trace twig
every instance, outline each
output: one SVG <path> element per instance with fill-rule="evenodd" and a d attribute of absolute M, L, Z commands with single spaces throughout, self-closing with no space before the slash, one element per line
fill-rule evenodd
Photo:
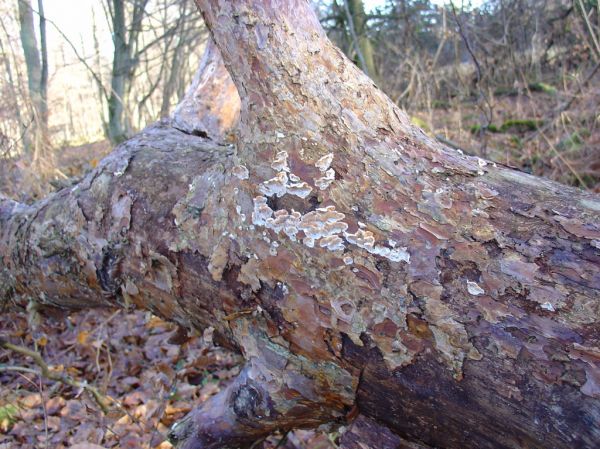
<path fill-rule="evenodd" d="M 99 89 L 102 93 L 108 102 L 109 97 L 108 93 L 103 84 L 98 74 L 92 69 L 83 56 L 80 55 L 77 49 L 73 43 L 69 39 L 56 23 L 44 16 L 44 20 L 52 25 L 53 27 L 61 36 L 67 43 L 70 46 L 76 57 L 85 67 L 92 76 L 97 83 Z M 26 4 L 36 15 L 41 16 L 40 12 L 35 9 L 27 3 Z"/>
<path fill-rule="evenodd" d="M 25 372 L 34 372 L 39 375 L 48 379 L 68 385 L 72 387 L 85 390 L 89 392 L 105 414 L 108 414 L 109 410 L 108 406 L 104 403 L 104 396 L 93 386 L 83 382 L 76 380 L 65 374 L 61 374 L 51 371 L 43 359 L 40 353 L 31 350 L 25 347 L 13 344 L 5 340 L 0 338 L 0 347 L 25 355 L 33 359 L 34 363 L 40 367 L 41 371 L 39 372 L 32 370 Z M 12 366 L 10 367 L 0 366 L 0 371 L 6 370 L 19 371 L 23 371 L 23 369 L 18 370 L 13 368 L 21 368 Z"/>
<path fill-rule="evenodd" d="M 592 25 L 589 20 L 587 13 L 581 0 L 577 0 L 579 5 L 581 14 L 583 17 L 589 34 L 592 40 L 594 50 L 598 58 L 600 58 L 600 44 L 594 31 Z"/>
<path fill-rule="evenodd" d="M 348 3 L 348 0 L 344 0 L 344 5 L 348 23 L 349 30 L 353 40 L 353 43 L 363 71 L 367 76 L 371 77 L 372 74 L 368 74 L 368 68 L 360 47 L 358 37 L 354 25 L 354 20 L 350 11 Z"/>
<path fill-rule="evenodd" d="M 287 440 L 288 435 L 290 432 L 290 430 L 287 430 L 283 435 L 277 444 L 274 449 L 277 449 L 281 447 Z"/>
<path fill-rule="evenodd" d="M 575 177 L 583 188 L 587 190 L 588 186 L 577 172 L 572 166 L 567 159 L 563 157 L 563 156 L 556 148 L 546 136 L 544 133 L 541 133 L 542 138 L 543 138 L 557 156 L 567 167 Z"/>
<path fill-rule="evenodd" d="M 476 85 L 479 92 L 479 96 L 485 103 L 489 111 L 485 111 L 483 106 L 479 103 L 479 107 L 487 122 L 484 127 L 489 127 L 493 119 L 493 108 L 488 96 L 484 92 L 482 87 L 483 75 L 482 69 L 480 63 L 475 54 L 475 52 L 471 45 L 471 43 L 466 34 L 462 23 L 459 19 L 454 2 L 450 0 L 450 5 L 452 9 L 452 13 L 455 21 L 458 27 L 459 34 L 464 42 L 465 46 L 475 65 L 477 70 L 477 78 Z"/>
<path fill-rule="evenodd" d="M 574 94 L 561 106 L 556 110 L 552 118 L 546 122 L 546 124 L 538 129 L 537 131 L 523 139 L 523 143 L 527 143 L 546 131 L 553 125 L 557 118 L 561 116 L 563 112 L 569 109 L 581 93 L 583 89 L 590 81 L 598 71 L 600 68 L 600 62 L 598 62 L 592 69 L 585 79 L 580 83 L 578 88 Z"/>
<path fill-rule="evenodd" d="M 40 395 L 42 408 L 43 409 L 44 419 L 45 441 L 45 449 L 48 449 L 49 438 L 48 421 L 48 416 L 45 397 L 44 396 L 43 384 L 41 374 L 38 377 L 39 382 L 38 387 Z"/>

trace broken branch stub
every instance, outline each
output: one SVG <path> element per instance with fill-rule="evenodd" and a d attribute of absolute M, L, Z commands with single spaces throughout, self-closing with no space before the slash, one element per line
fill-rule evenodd
<path fill-rule="evenodd" d="M 224 64 L 220 53 L 213 40 L 209 37 L 206 43 L 206 47 L 198 69 L 184 98 L 177 106 L 172 115 L 172 126 L 186 133 L 207 138 L 220 142 L 224 142 L 230 139 L 230 134 L 236 126 L 239 119 L 240 101 L 238 93 Z"/>

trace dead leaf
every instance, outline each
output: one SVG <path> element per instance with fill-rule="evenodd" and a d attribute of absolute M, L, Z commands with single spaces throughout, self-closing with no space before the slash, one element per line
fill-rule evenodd
<path fill-rule="evenodd" d="M 92 443 L 85 442 L 83 443 L 78 443 L 70 447 L 70 449 L 107 449 L 102 446 Z"/>
<path fill-rule="evenodd" d="M 85 345 L 89 336 L 89 332 L 87 331 L 82 331 L 78 333 L 77 338 L 77 342 L 81 345 Z"/>

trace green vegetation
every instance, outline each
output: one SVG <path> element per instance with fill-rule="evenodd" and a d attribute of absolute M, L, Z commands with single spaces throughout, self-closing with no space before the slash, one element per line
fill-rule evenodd
<path fill-rule="evenodd" d="M 537 83 L 533 83 L 529 84 L 529 89 L 533 92 L 541 92 L 546 93 L 551 95 L 555 95 L 557 94 L 557 90 L 554 86 L 541 82 L 535 82 Z"/>
<path fill-rule="evenodd" d="M 426 121 L 416 116 L 411 116 L 410 119 L 412 124 L 422 129 L 426 132 L 430 132 L 431 131 Z"/>
<path fill-rule="evenodd" d="M 500 127 L 500 131 L 505 133 L 509 132 L 518 133 L 523 133 L 529 131 L 535 131 L 542 125 L 542 121 L 537 120 L 533 119 L 509 119 L 504 122 Z"/>
<path fill-rule="evenodd" d="M 557 89 L 553 86 L 549 84 L 541 82 L 535 82 L 528 84 L 528 89 L 532 92 L 536 92 L 545 93 L 553 96 L 557 94 Z M 501 86 L 494 89 L 493 95 L 497 97 L 508 96 L 515 96 L 519 94 L 519 90 L 513 87 Z"/>
<path fill-rule="evenodd" d="M 13 424 L 17 421 L 18 417 L 19 411 L 18 407 L 12 404 L 7 404 L 0 407 L 0 429 L 7 429 L 11 428 Z"/>
<path fill-rule="evenodd" d="M 470 132 L 473 134 L 479 134 L 480 132 L 485 131 L 493 133 L 499 133 L 500 129 L 495 125 L 491 124 L 487 126 L 483 126 L 479 124 L 477 124 L 470 127 Z"/>
<path fill-rule="evenodd" d="M 566 151 L 578 150 L 583 145 L 584 141 L 583 137 L 580 132 L 576 131 L 571 134 L 565 138 L 560 141 L 556 146 L 557 150 Z"/>
<path fill-rule="evenodd" d="M 483 126 L 479 124 L 472 125 L 469 130 L 472 134 L 476 135 L 482 132 L 499 133 L 514 133 L 518 134 L 536 130 L 544 123 L 540 120 L 530 119 L 508 119 L 499 127 L 493 124 L 487 126 Z"/>

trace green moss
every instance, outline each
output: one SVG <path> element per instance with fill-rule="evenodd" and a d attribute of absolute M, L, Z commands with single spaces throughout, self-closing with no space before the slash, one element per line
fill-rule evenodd
<path fill-rule="evenodd" d="M 496 96 L 516 96 L 518 93 L 517 89 L 510 87 L 499 87 L 494 90 L 493 95 Z"/>
<path fill-rule="evenodd" d="M 523 133 L 529 131 L 534 131 L 538 129 L 542 122 L 537 120 L 531 119 L 509 119 L 504 122 L 500 128 L 500 132 L 508 132 Z"/>
<path fill-rule="evenodd" d="M 501 131 L 500 130 L 496 125 L 492 124 L 491 124 L 486 127 L 479 124 L 470 127 L 470 132 L 473 134 L 477 134 L 481 132 L 482 130 L 493 133 L 497 133 Z"/>
<path fill-rule="evenodd" d="M 557 95 L 557 89 L 553 86 L 549 84 L 540 82 L 529 83 L 528 87 L 531 92 L 540 92 L 545 93 L 551 95 Z M 515 96 L 519 94 L 519 90 L 512 87 L 502 86 L 498 87 L 494 90 L 494 96 Z"/>
<path fill-rule="evenodd" d="M 482 127 L 480 124 L 477 124 L 470 127 L 470 132 L 473 134 L 477 134 L 481 131 Z"/>
<path fill-rule="evenodd" d="M 546 93 L 550 95 L 555 95 L 557 94 L 557 90 L 555 87 L 545 83 L 541 82 L 537 82 L 529 84 L 529 89 L 534 92 L 541 92 Z"/>
<path fill-rule="evenodd" d="M 450 109 L 450 105 L 451 106 L 449 102 L 444 100 L 433 100 L 432 103 L 432 107 L 435 109 Z"/>
<path fill-rule="evenodd" d="M 430 132 L 430 129 L 428 125 L 424 120 L 420 118 L 415 116 L 411 116 L 410 119 L 412 123 L 416 126 L 417 126 L 427 132 Z"/>

